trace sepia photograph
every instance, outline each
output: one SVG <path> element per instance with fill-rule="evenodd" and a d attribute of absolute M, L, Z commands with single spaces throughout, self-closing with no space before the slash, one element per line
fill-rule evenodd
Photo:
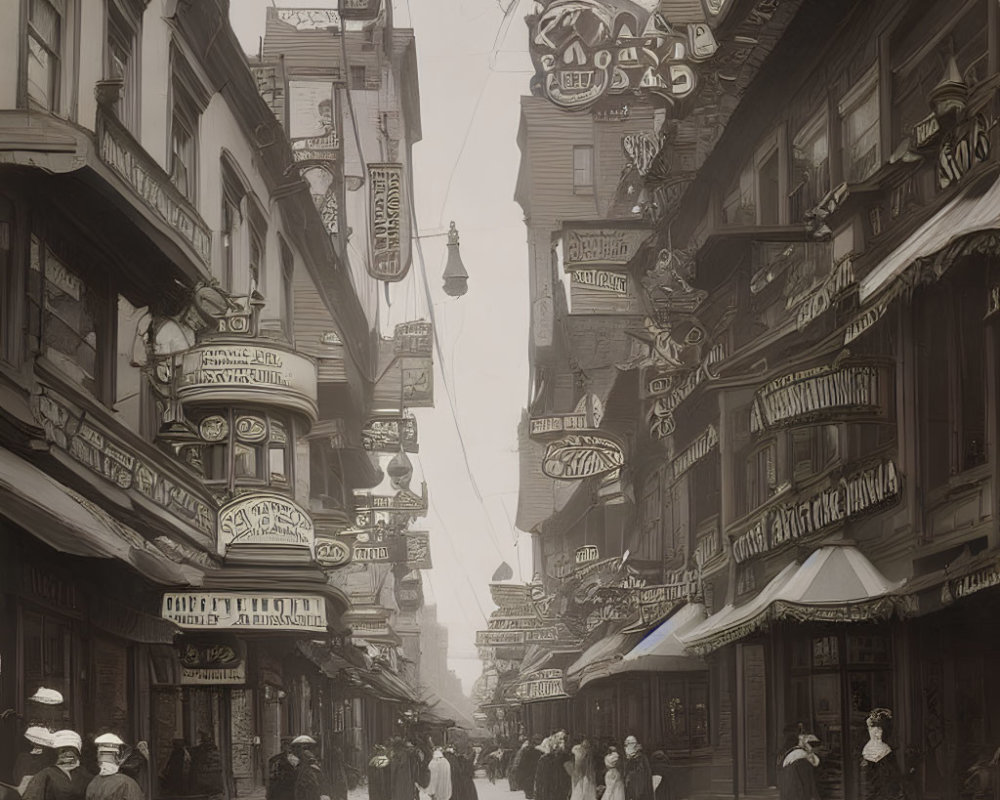
<path fill-rule="evenodd" d="M 0 0 L 0 800 L 1000 800 L 1000 523 L 1000 116 L 1000 0 Z"/>

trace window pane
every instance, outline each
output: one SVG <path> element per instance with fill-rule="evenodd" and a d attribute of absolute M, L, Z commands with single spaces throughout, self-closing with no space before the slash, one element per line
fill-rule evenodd
<path fill-rule="evenodd" d="M 47 248 L 45 252 L 42 333 L 42 353 L 56 363 L 65 374 L 95 395 L 98 389 L 96 378 L 97 366 L 98 325 L 102 312 L 99 297 Z M 32 267 L 38 269 L 38 262 L 33 259 Z"/>
<path fill-rule="evenodd" d="M 864 180 L 876 171 L 879 165 L 879 110 L 877 85 L 845 116 L 844 127 L 845 151 L 845 169 L 847 180 L 855 182 Z"/>
<path fill-rule="evenodd" d="M 286 462 L 286 452 L 284 447 L 278 447 L 272 446 L 269 450 L 269 472 L 271 480 L 287 481 Z"/>
<path fill-rule="evenodd" d="M 236 479 L 245 478 L 259 478 L 258 452 L 259 448 L 236 443 L 234 446 L 234 472 Z"/>
<path fill-rule="evenodd" d="M 35 32 L 51 49 L 55 50 L 59 48 L 60 28 L 60 10 L 48 0 L 31 0 L 29 8 L 29 20 Z"/>
<path fill-rule="evenodd" d="M 593 148 L 590 146 L 574 146 L 573 150 L 574 184 L 575 187 L 589 187 L 593 185 L 593 171 L 592 167 L 593 157 Z"/>
<path fill-rule="evenodd" d="M 27 74 L 27 90 L 29 98 L 45 109 L 53 109 L 54 105 L 53 90 L 55 69 L 54 58 L 34 36 L 29 34 L 28 39 Z"/>

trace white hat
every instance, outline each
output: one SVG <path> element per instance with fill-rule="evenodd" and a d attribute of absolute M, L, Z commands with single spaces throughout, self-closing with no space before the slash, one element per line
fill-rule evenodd
<path fill-rule="evenodd" d="M 63 703 L 64 699 L 61 693 L 53 689 L 42 687 L 36 690 L 35 694 L 28 699 L 32 701 L 48 705 L 58 705 Z"/>
<path fill-rule="evenodd" d="M 55 732 L 52 736 L 52 747 L 57 750 L 62 748 L 71 747 L 80 752 L 82 748 L 82 742 L 79 734 L 71 730 L 61 730 Z"/>
<path fill-rule="evenodd" d="M 38 746 L 48 747 L 52 747 L 52 733 L 46 728 L 39 726 L 29 726 L 25 732 L 24 736 L 30 742 Z"/>
<path fill-rule="evenodd" d="M 291 741 L 291 745 L 316 745 L 317 743 L 315 739 L 310 736 L 306 735 L 300 735 L 296 737 Z"/>
<path fill-rule="evenodd" d="M 126 743 L 113 733 L 106 733 L 95 738 L 95 744 L 99 750 L 112 750 L 116 751 Z"/>

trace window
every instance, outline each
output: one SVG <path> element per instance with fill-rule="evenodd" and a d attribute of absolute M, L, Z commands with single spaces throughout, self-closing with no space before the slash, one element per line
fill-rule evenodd
<path fill-rule="evenodd" d="M 366 69 L 364 65 L 351 65 L 349 70 L 350 80 L 350 90 L 364 90 L 366 87 Z"/>
<path fill-rule="evenodd" d="M 692 467 L 689 480 L 690 490 L 691 516 L 693 524 L 697 526 L 714 516 L 720 513 L 721 494 L 720 477 L 720 461 L 717 450 L 709 454 Z"/>
<path fill-rule="evenodd" d="M 171 145 L 169 170 L 173 183 L 184 196 L 193 203 L 196 198 L 197 174 L 197 140 L 199 112 L 189 92 L 180 80 L 175 77 L 172 84 L 173 98 L 170 139 Z"/>
<path fill-rule="evenodd" d="M 248 294 L 259 289 L 265 268 L 265 262 L 267 225 L 263 214 L 252 195 L 247 195 L 248 235 L 248 256 L 247 263 L 249 275 L 242 275 L 243 280 L 248 280 Z"/>
<path fill-rule="evenodd" d="M 790 193 L 792 222 L 801 222 L 804 218 L 805 212 L 816 206 L 830 189 L 829 160 L 829 144 L 827 115 L 825 111 L 818 115 L 800 130 L 793 139 L 793 164 L 791 180 L 792 189 Z"/>
<path fill-rule="evenodd" d="M 874 67 L 866 77 L 857 84 L 840 103 L 839 110 L 842 122 L 843 158 L 844 179 L 851 184 L 865 180 L 877 171 L 880 165 L 880 113 L 877 74 Z"/>
<path fill-rule="evenodd" d="M 758 208 L 758 223 L 762 225 L 776 225 L 780 223 L 781 209 L 781 195 L 779 186 L 780 178 L 778 149 L 774 149 L 759 166 L 757 176 Z"/>
<path fill-rule="evenodd" d="M 15 328 L 13 309 L 11 303 L 16 295 L 13 284 L 14 276 L 13 254 L 14 250 L 14 205 L 4 197 L 0 196 L 0 360 L 14 361 L 13 343 L 17 340 Z"/>
<path fill-rule="evenodd" d="M 290 342 L 293 338 L 294 300 L 293 287 L 294 261 L 291 251 L 285 242 L 281 240 L 281 318 L 282 328 Z"/>
<path fill-rule="evenodd" d="M 230 492 L 241 486 L 267 485 L 287 489 L 292 483 L 292 430 L 289 420 L 281 416 L 257 411 L 227 409 L 216 411 L 207 411 L 196 421 L 207 443 L 199 446 L 200 452 L 187 460 L 192 467 L 201 471 L 207 484 L 223 485 Z"/>
<path fill-rule="evenodd" d="M 30 105 L 50 111 L 57 111 L 59 107 L 63 40 L 65 34 L 66 12 L 65 0 L 29 0 L 27 24 L 27 95 Z"/>
<path fill-rule="evenodd" d="M 641 543 L 655 551 L 662 536 L 662 526 L 663 506 L 661 488 L 661 474 L 660 470 L 656 470 L 643 481 L 641 508 Z"/>
<path fill-rule="evenodd" d="M 223 250 L 223 264 L 222 287 L 228 291 L 236 292 L 236 274 L 241 246 L 243 219 L 242 206 L 245 193 L 241 182 L 227 165 L 223 164 L 222 174 L 223 178 L 221 243 Z"/>
<path fill-rule="evenodd" d="M 114 0 L 109 0 L 106 78 L 111 79 L 118 79 L 122 81 L 122 87 L 115 109 L 115 114 L 119 120 L 133 135 L 137 135 L 139 123 L 139 69 L 140 59 L 138 53 L 138 18 L 129 13 Z"/>
<path fill-rule="evenodd" d="M 575 193 L 586 194 L 592 193 L 594 185 L 593 172 L 593 147 L 588 145 L 575 145 L 573 149 L 573 185 Z"/>
<path fill-rule="evenodd" d="M 709 747 L 708 712 L 708 682 L 704 679 L 671 678 L 662 680 L 661 689 L 663 725 L 668 752 L 688 753 Z"/>
<path fill-rule="evenodd" d="M 751 451 L 744 461 L 743 478 L 743 499 L 741 511 L 743 515 L 750 513 L 767 501 L 775 492 L 777 482 L 776 443 L 772 440 Z"/>
<path fill-rule="evenodd" d="M 815 425 L 793 429 L 790 434 L 791 466 L 794 480 L 798 481 L 805 480 L 820 473 L 837 459 L 839 448 L 839 431 L 837 425 Z"/>
<path fill-rule="evenodd" d="M 113 304 L 104 285 L 95 279 L 86 280 L 75 264 L 55 252 L 42 237 L 33 234 L 30 245 L 30 265 L 28 282 L 29 329 L 31 350 L 45 357 L 67 378 L 99 399 L 110 401 L 112 393 L 107 384 L 114 371 L 108 360 L 114 325 L 109 316 Z"/>
<path fill-rule="evenodd" d="M 29 724 L 40 724 L 57 728 L 70 727 L 74 705 L 73 689 L 75 684 L 73 680 L 73 642 L 71 625 L 55 618 L 26 610 L 23 619 L 24 687 L 29 696 L 39 688 L 45 687 L 57 690 L 63 695 L 64 702 L 58 706 L 43 706 L 38 703 L 29 703 L 32 718 L 25 720 Z"/>
<path fill-rule="evenodd" d="M 915 329 L 919 337 L 916 343 L 923 430 L 922 443 L 925 487 L 930 490 L 945 484 L 951 475 L 986 463 L 986 351 L 983 318 L 986 266 L 979 257 L 973 257 L 965 264 L 953 266 L 951 275 L 932 288 L 925 290 L 918 299 Z"/>

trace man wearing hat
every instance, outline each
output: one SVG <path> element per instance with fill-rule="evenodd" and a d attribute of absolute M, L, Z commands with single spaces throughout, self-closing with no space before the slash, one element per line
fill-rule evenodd
<path fill-rule="evenodd" d="M 819 743 L 818 737 L 803 730 L 800 724 L 791 736 L 795 737 L 795 744 L 787 750 L 782 760 L 777 779 L 780 800 L 820 800 L 816 772 L 820 760 L 814 749 L 814 745 Z"/>
<path fill-rule="evenodd" d="M 292 740 L 291 744 L 294 752 L 299 756 L 300 763 L 296 773 L 294 792 L 294 800 L 330 800 L 332 791 L 329 780 L 320 766 L 315 750 L 317 743 L 313 737 L 306 735 L 301 735 Z"/>
<path fill-rule="evenodd" d="M 268 761 L 268 779 L 266 791 L 266 800 L 293 800 L 294 794 L 296 770 L 300 762 L 299 757 L 291 751 L 292 737 L 285 736 L 281 738 L 281 752 L 271 757 Z"/>
<path fill-rule="evenodd" d="M 85 795 L 86 800 L 143 800 L 143 793 L 137 782 L 132 778 L 119 772 L 121 753 L 124 742 L 114 733 L 106 733 L 95 738 L 99 774 L 90 782 Z"/>
<path fill-rule="evenodd" d="M 41 770 L 30 780 L 23 794 L 23 800 L 85 800 L 87 788 L 93 777 L 81 764 L 81 736 L 72 730 L 60 730 L 52 734 L 52 746 L 56 753 L 56 763 Z"/>

